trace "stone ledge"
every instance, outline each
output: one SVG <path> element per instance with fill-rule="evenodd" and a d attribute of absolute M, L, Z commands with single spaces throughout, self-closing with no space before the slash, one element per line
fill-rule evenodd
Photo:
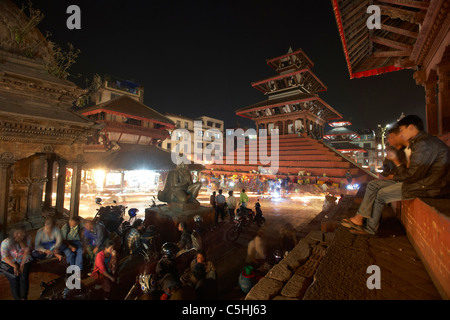
<path fill-rule="evenodd" d="M 276 296 L 280 292 L 284 285 L 283 282 L 266 277 L 265 277 L 258 281 L 258 282 L 249 292 L 245 298 L 245 300 L 270 300 Z"/>
<path fill-rule="evenodd" d="M 295 273 L 285 285 L 281 291 L 281 295 L 288 298 L 294 298 L 299 299 L 303 296 L 306 291 L 307 287 L 311 284 L 311 278 L 307 278 L 299 275 Z"/>
<path fill-rule="evenodd" d="M 271 269 L 267 273 L 249 292 L 244 300 L 298 300 L 302 298 L 312 282 L 315 273 L 327 251 L 327 247 L 330 243 L 323 240 L 327 239 L 332 239 L 329 232 L 325 232 L 314 230 L 309 233 L 306 237 L 300 240 L 293 250 L 289 252 L 287 256 Z"/>

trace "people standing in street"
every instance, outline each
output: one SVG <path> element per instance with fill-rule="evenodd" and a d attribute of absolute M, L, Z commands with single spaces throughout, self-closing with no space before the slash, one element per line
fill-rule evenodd
<path fill-rule="evenodd" d="M 218 192 L 219 193 L 216 197 L 216 201 L 215 220 L 215 224 L 217 225 L 219 216 L 220 214 L 221 221 L 224 221 L 225 216 L 224 207 L 226 202 L 226 198 L 225 197 L 222 193 L 222 189 L 219 189 Z"/>
<path fill-rule="evenodd" d="M 230 221 L 233 221 L 235 216 L 235 212 L 237 204 L 237 200 L 235 196 L 233 195 L 233 191 L 229 191 L 228 194 L 229 196 L 226 202 L 228 210 Z"/>
<path fill-rule="evenodd" d="M 216 193 L 215 191 L 211 194 L 210 199 L 210 204 L 212 208 L 214 208 L 215 211 L 216 205 Z"/>
<path fill-rule="evenodd" d="M 246 193 L 245 189 L 242 189 L 241 193 L 240 194 L 240 206 L 247 207 L 247 204 L 249 200 L 248 195 Z"/>

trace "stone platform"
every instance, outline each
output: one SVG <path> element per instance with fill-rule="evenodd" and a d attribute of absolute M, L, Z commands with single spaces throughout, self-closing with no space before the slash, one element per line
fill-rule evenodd
<path fill-rule="evenodd" d="M 315 220 L 311 222 L 309 231 L 290 254 L 267 273 L 252 289 L 246 296 L 245 300 L 409 300 L 441 300 L 442 298 L 430 277 L 423 262 L 409 240 L 400 220 L 389 207 L 386 207 L 378 235 L 374 237 L 353 234 L 346 228 L 340 225 L 340 220 L 346 216 L 353 216 L 359 206 L 360 198 L 348 197 L 345 201 L 327 212 L 322 212 Z M 367 282 L 372 273 L 368 271 L 368 267 L 374 265 L 380 267 L 380 289 L 368 289 Z"/>

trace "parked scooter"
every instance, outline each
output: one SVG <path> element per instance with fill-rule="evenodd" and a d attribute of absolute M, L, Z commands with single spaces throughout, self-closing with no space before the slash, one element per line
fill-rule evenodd
<path fill-rule="evenodd" d="M 95 203 L 101 206 L 98 210 L 93 220 L 95 224 L 100 221 L 105 225 L 106 229 L 110 232 L 114 232 L 120 236 L 122 235 L 121 228 L 120 228 L 124 220 L 125 211 L 127 207 L 126 206 L 118 205 L 116 201 L 113 201 L 115 205 L 111 206 L 102 206 L 102 198 L 96 198 Z"/>
<path fill-rule="evenodd" d="M 248 226 L 253 220 L 255 215 L 253 211 L 252 210 L 242 206 L 239 209 L 238 207 L 235 217 L 233 221 L 234 224 L 227 230 L 226 234 L 226 238 L 227 240 L 232 242 L 236 241 L 239 237 L 244 227 Z"/>
<path fill-rule="evenodd" d="M 144 266 L 140 274 L 136 277 L 136 281 L 129 291 L 124 300 L 158 300 L 163 292 L 162 284 L 161 282 L 162 278 L 158 278 L 158 261 L 153 260 L 150 256 L 146 256 Z M 174 266 L 177 270 L 177 274 L 182 274 L 185 269 L 188 268 L 195 254 L 196 250 L 189 250 L 178 256 L 178 248 L 176 244 L 172 242 L 167 242 L 161 246 L 160 256 L 162 260 L 163 256 L 172 261 Z"/>
<path fill-rule="evenodd" d="M 128 210 L 128 214 L 129 218 L 128 221 L 124 220 L 123 221 L 120 225 L 118 229 L 120 235 L 125 235 L 127 230 L 132 226 L 134 221 L 136 221 L 138 212 L 139 212 L 139 209 L 135 208 L 132 208 Z"/>

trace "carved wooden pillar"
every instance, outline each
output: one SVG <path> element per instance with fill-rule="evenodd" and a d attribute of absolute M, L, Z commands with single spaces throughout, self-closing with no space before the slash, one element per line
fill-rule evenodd
<path fill-rule="evenodd" d="M 81 187 L 81 177 L 82 167 L 84 163 L 83 161 L 83 157 L 82 156 L 78 156 L 76 161 L 72 163 L 73 168 L 71 188 L 70 209 L 70 217 L 73 217 L 78 216 L 79 212 L 80 197 Z"/>
<path fill-rule="evenodd" d="M 426 96 L 426 113 L 427 131 L 431 134 L 436 135 L 439 133 L 438 112 L 438 107 L 436 99 L 436 90 L 437 82 L 435 78 L 434 80 L 428 81 L 424 84 Z"/>
<path fill-rule="evenodd" d="M 450 53 L 444 55 L 442 60 L 438 65 L 438 84 L 439 92 L 438 97 L 439 105 L 438 103 L 440 117 L 439 118 L 440 123 L 439 134 L 442 134 L 450 132 Z M 449 51 L 448 49 L 445 51 Z"/>
<path fill-rule="evenodd" d="M 58 176 L 57 183 L 56 200 L 55 211 L 56 215 L 60 215 L 59 216 L 63 214 L 64 207 L 65 187 L 66 173 L 67 161 L 63 159 L 59 159 L 61 160 L 58 160 Z"/>
<path fill-rule="evenodd" d="M 32 157 L 30 172 L 30 183 L 28 191 L 27 212 L 27 220 L 33 228 L 37 228 L 42 226 L 44 222 L 44 218 L 42 216 L 42 200 L 43 194 L 44 184 L 46 180 L 45 173 L 45 168 L 46 154 L 37 154 Z"/>
<path fill-rule="evenodd" d="M 0 154 L 0 241 L 6 238 L 7 234 L 7 225 L 9 205 L 9 190 L 11 175 L 11 167 L 14 162 L 13 159 L 13 154 L 8 152 Z"/>
<path fill-rule="evenodd" d="M 53 176 L 55 160 L 54 155 L 51 155 L 47 157 L 47 179 L 45 189 L 44 203 L 43 208 L 46 209 L 50 208 L 52 204 L 53 183 Z"/>
<path fill-rule="evenodd" d="M 432 71 L 427 79 L 425 70 L 415 71 L 414 77 L 416 81 L 416 84 L 424 86 L 426 97 L 426 131 L 432 134 L 437 135 L 439 132 L 439 124 L 438 107 L 436 99 L 436 93 L 437 81 L 436 72 Z"/>

